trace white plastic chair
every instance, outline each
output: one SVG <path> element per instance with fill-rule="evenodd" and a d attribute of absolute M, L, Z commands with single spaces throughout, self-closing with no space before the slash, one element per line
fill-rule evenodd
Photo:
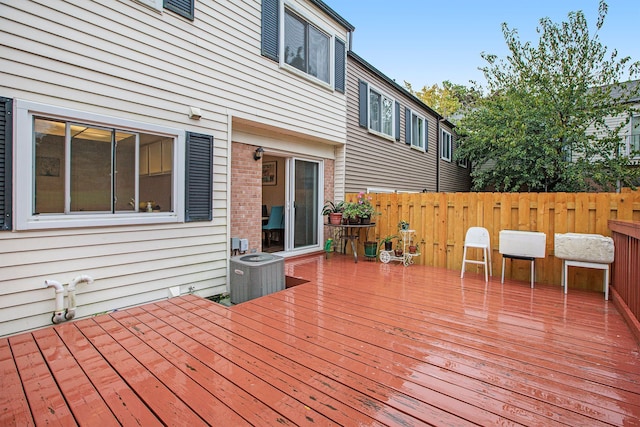
<path fill-rule="evenodd" d="M 488 273 L 492 276 L 491 248 L 490 245 L 490 236 L 488 230 L 482 227 L 470 227 L 467 231 L 464 243 L 463 261 L 462 262 L 461 278 L 464 277 L 466 263 L 479 264 L 484 266 L 485 279 L 488 283 Z M 483 259 L 481 260 L 467 259 L 467 248 L 475 248 L 482 249 L 483 253 Z"/>

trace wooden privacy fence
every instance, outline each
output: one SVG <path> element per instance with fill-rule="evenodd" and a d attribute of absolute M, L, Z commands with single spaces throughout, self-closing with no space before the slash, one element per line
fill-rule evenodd
<path fill-rule="evenodd" d="M 547 235 L 546 246 L 546 259 L 536 259 L 536 282 L 560 285 L 562 265 L 561 260 L 554 257 L 554 233 L 589 233 L 612 236 L 608 226 L 608 219 L 640 221 L 640 191 L 620 193 L 428 193 L 406 194 L 368 194 L 380 215 L 375 218 L 375 240 L 399 233 L 397 226 L 400 220 L 408 220 L 411 229 L 416 230 L 417 242 L 424 241 L 420 246 L 420 256 L 413 258 L 416 264 L 454 269 L 461 269 L 464 240 L 467 229 L 472 226 L 481 226 L 488 229 L 491 237 L 493 273 L 496 281 L 500 279 L 502 258 L 498 252 L 499 232 L 505 229 L 543 232 Z M 602 271 L 583 268 L 573 268 L 568 270 L 570 287 L 593 290 L 602 290 Z M 506 263 L 505 277 L 528 282 L 530 274 L 530 262 L 509 259 Z M 346 194 L 345 200 L 356 201 L 357 193 Z M 482 266 L 468 266 L 467 271 L 482 271 Z"/>

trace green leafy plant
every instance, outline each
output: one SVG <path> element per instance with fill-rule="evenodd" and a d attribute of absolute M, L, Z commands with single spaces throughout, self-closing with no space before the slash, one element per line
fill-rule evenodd
<path fill-rule="evenodd" d="M 343 213 L 345 206 L 345 202 L 343 201 L 334 202 L 332 201 L 326 201 L 325 205 L 323 207 L 322 211 L 322 215 L 326 216 L 332 213 Z"/>
<path fill-rule="evenodd" d="M 386 244 L 392 241 L 394 239 L 399 237 L 396 235 L 387 235 L 380 240 L 380 247 L 382 248 Z"/>

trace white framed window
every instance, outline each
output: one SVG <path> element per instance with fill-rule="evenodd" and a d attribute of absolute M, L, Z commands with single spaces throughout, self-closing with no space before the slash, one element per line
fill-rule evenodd
<path fill-rule="evenodd" d="M 442 159 L 450 162 L 452 158 L 452 137 L 450 133 L 443 129 L 441 129 L 441 139 L 440 137 L 441 144 L 440 155 Z"/>
<path fill-rule="evenodd" d="M 630 121 L 631 133 L 627 138 L 626 146 L 627 154 L 630 158 L 635 160 L 640 159 L 640 116 L 634 115 Z"/>
<path fill-rule="evenodd" d="M 16 163 L 22 166 L 16 169 L 16 229 L 36 229 L 183 222 L 184 216 L 184 168 L 176 166 L 184 163 L 185 132 L 181 130 L 25 101 L 16 100 Z"/>
<path fill-rule="evenodd" d="M 162 12 L 163 6 L 163 0 L 134 0 L 139 3 L 143 4 L 159 12 Z"/>
<path fill-rule="evenodd" d="M 411 120 L 411 125 L 410 129 L 411 135 L 410 140 L 411 146 L 422 151 L 426 151 L 427 131 L 427 125 L 426 120 L 423 116 L 419 115 L 412 111 L 410 112 L 410 118 L 405 118 Z"/>
<path fill-rule="evenodd" d="M 393 99 L 377 89 L 372 87 L 369 84 L 368 105 L 368 124 L 369 130 L 383 135 L 390 138 L 393 138 L 395 131 L 395 121 L 394 106 L 395 102 Z"/>
<path fill-rule="evenodd" d="M 314 78 L 326 85 L 331 85 L 333 79 L 332 72 L 333 68 L 332 39 L 328 32 L 315 25 L 298 13 L 293 11 L 290 7 L 284 7 L 282 46 L 283 52 L 281 56 L 283 65 L 294 69 Z"/>

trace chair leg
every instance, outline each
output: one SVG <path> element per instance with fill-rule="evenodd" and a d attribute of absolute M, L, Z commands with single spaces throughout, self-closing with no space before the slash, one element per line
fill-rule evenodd
<path fill-rule="evenodd" d="M 488 250 L 488 254 L 489 270 L 489 275 L 492 276 L 492 262 L 491 253 L 491 249 L 490 247 L 486 250 Z"/>
<path fill-rule="evenodd" d="M 483 248 L 483 264 L 484 268 L 485 282 L 488 282 L 488 272 L 487 259 L 488 257 L 487 252 L 488 252 L 486 248 Z"/>
<path fill-rule="evenodd" d="M 505 263 L 505 259 L 503 256 L 502 261 L 502 275 L 501 282 L 502 284 L 504 283 L 504 279 Z"/>
<path fill-rule="evenodd" d="M 463 252 L 463 259 L 462 263 L 461 276 L 459 277 L 463 278 L 465 270 L 465 264 L 466 258 L 467 248 L 465 245 Z"/>

